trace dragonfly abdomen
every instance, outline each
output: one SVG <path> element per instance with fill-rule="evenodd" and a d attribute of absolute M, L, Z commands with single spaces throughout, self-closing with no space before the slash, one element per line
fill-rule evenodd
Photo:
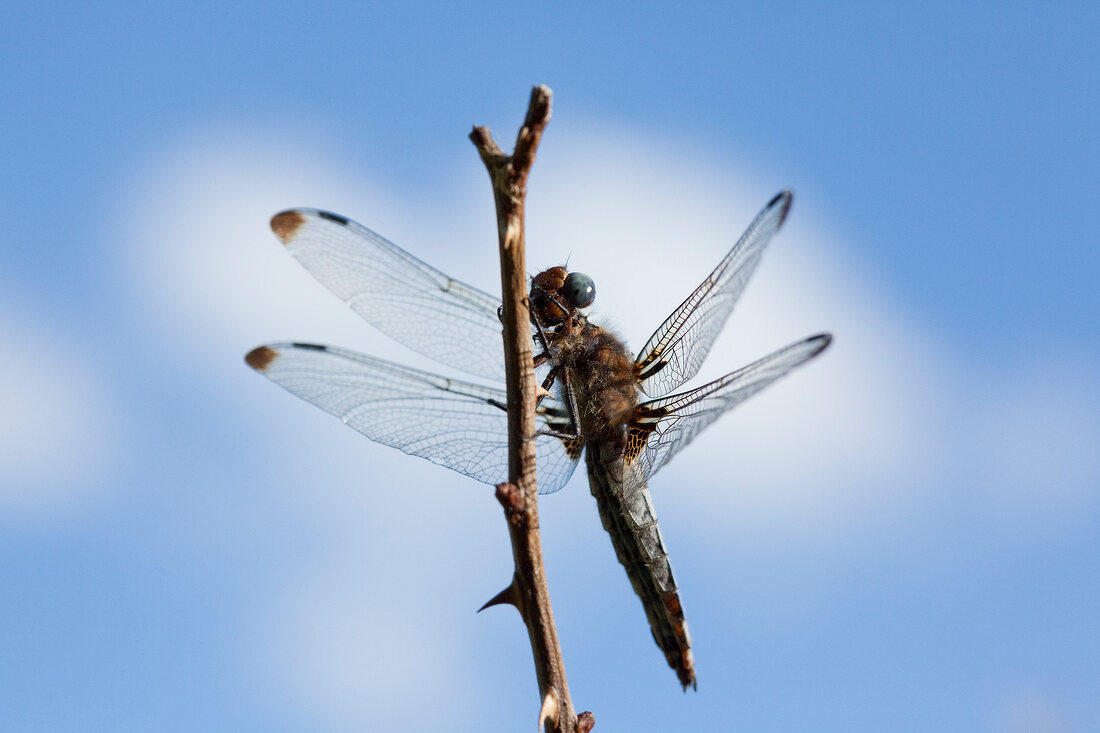
<path fill-rule="evenodd" d="M 615 551 L 644 607 L 653 637 L 685 689 L 696 684 L 690 638 L 677 587 L 649 493 L 644 483 L 624 492 L 622 450 L 607 442 L 589 441 L 586 447 L 590 488 L 596 500 L 602 522 L 612 541 Z"/>

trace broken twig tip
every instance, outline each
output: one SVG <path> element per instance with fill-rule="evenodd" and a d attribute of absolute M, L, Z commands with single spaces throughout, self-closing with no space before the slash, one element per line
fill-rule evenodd
<path fill-rule="evenodd" d="M 552 102 L 553 92 L 547 85 L 538 85 L 533 87 L 525 126 L 536 125 L 543 127 L 548 123 L 552 113 Z"/>

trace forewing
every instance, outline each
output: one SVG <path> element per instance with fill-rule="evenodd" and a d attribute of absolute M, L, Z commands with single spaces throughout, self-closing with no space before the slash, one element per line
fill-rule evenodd
<path fill-rule="evenodd" d="M 719 379 L 690 391 L 645 402 L 638 407 L 637 418 L 629 433 L 627 458 L 630 465 L 633 484 L 646 481 L 705 428 L 724 413 L 771 384 L 785 374 L 821 353 L 831 343 L 831 336 L 822 334 L 794 343 Z"/>
<path fill-rule="evenodd" d="M 270 226 L 292 255 L 319 281 L 351 307 L 356 313 L 391 337 L 415 351 L 448 366 L 498 382 L 505 380 L 501 322 L 498 316 L 500 298 L 453 279 L 420 260 L 370 230 L 343 217 L 314 209 L 293 209 L 275 215 Z"/>
<path fill-rule="evenodd" d="M 791 204 L 792 194 L 787 190 L 775 196 L 756 217 L 745 232 L 718 266 L 660 326 L 641 350 L 636 360 L 640 388 L 649 396 L 665 395 L 697 374 L 714 341 L 733 309 L 758 263 L 767 244 L 782 225 Z"/>
<path fill-rule="evenodd" d="M 489 484 L 497 484 L 508 479 L 508 459 L 506 397 L 505 391 L 450 379 L 339 348 L 297 343 L 285 343 L 259 347 L 245 356 L 248 364 L 285 389 L 335 416 L 367 437 Z M 536 468 L 540 494 L 558 490 L 568 481 L 578 459 L 559 438 L 539 435 L 536 439 Z M 563 411 L 557 402 L 547 398 L 539 412 L 538 428 L 558 429 Z"/>

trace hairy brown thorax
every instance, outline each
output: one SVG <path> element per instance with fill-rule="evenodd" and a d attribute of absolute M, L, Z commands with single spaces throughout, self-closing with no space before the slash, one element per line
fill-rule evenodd
<path fill-rule="evenodd" d="M 619 447 L 625 444 L 627 424 L 633 416 L 638 403 L 634 360 L 620 340 L 608 331 L 592 324 L 561 294 L 567 273 L 565 267 L 552 267 L 538 274 L 532 279 L 531 304 L 533 312 L 546 331 L 553 363 L 569 372 L 570 386 L 574 391 L 579 412 L 577 416 L 585 440 L 609 441 Z"/>
<path fill-rule="evenodd" d="M 634 378 L 634 361 L 620 341 L 607 331 L 584 320 L 578 329 L 576 321 L 568 333 L 556 332 L 550 336 L 551 350 L 557 363 L 571 371 L 571 381 L 580 413 L 578 417 L 585 440 L 606 440 L 618 446 L 624 445 L 626 425 L 633 415 L 637 404 L 636 382 Z"/>

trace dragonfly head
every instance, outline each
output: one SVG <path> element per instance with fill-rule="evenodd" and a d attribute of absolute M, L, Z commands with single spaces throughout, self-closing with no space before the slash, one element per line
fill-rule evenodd
<path fill-rule="evenodd" d="M 590 307 L 595 297 L 595 288 L 593 280 L 587 274 L 576 272 L 569 273 L 564 266 L 556 266 L 543 271 L 532 278 L 530 297 L 533 314 L 547 328 L 558 326 L 579 309 Z"/>

